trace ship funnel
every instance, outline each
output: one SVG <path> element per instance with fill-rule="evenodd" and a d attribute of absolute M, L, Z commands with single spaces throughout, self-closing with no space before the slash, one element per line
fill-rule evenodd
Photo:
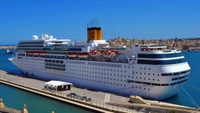
<path fill-rule="evenodd" d="M 88 27 L 87 30 L 87 42 L 89 42 L 91 40 L 102 40 L 101 27 Z"/>

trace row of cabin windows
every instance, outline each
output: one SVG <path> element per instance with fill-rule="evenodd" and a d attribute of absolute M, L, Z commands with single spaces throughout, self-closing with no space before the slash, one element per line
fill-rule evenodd
<path fill-rule="evenodd" d="M 147 90 L 145 89 L 150 90 L 150 88 L 145 88 L 134 86 L 132 86 L 132 88 L 141 89 Z"/>
<path fill-rule="evenodd" d="M 31 60 L 42 60 L 44 59 L 36 58 L 31 58 Z"/>
<path fill-rule="evenodd" d="M 58 67 L 46 66 L 44 67 L 47 69 L 51 69 L 56 70 L 65 71 L 65 68 Z"/>
<path fill-rule="evenodd" d="M 126 82 L 126 80 L 118 79 L 106 77 L 101 77 L 103 76 L 99 77 L 101 76 L 88 75 L 81 74 L 69 72 L 67 72 L 67 74 L 71 74 L 75 75 L 88 77 L 93 78 L 98 78 L 110 80 L 119 81 L 124 82 L 122 81 Z M 122 74 L 121 77 L 123 77 Z M 119 75 L 118 74 L 118 76 L 119 76 Z"/>
<path fill-rule="evenodd" d="M 187 61 L 183 58 L 179 59 L 167 60 L 138 60 L 138 64 L 144 64 L 157 65 L 163 65 L 176 64 L 185 62 Z"/>
<path fill-rule="evenodd" d="M 112 69 L 98 68 L 90 67 L 80 66 L 66 65 L 68 67 L 73 67 L 80 68 L 89 69 L 93 69 L 98 70 L 96 69 L 101 70 L 107 71 L 105 70 L 109 71 L 113 71 L 116 72 L 114 71 L 119 72 L 126 72 L 128 71 L 118 70 Z"/>
<path fill-rule="evenodd" d="M 134 78 L 139 79 L 143 80 L 141 79 L 148 80 L 152 80 L 150 78 L 146 79 L 148 78 L 136 77 Z M 152 79 L 154 81 L 157 79 Z M 158 78 L 157 81 L 160 81 Z"/>
<path fill-rule="evenodd" d="M 180 53 L 171 53 L 169 54 L 138 54 L 138 58 L 171 58 L 184 56 Z"/>
<path fill-rule="evenodd" d="M 190 72 L 190 70 L 186 70 L 188 71 L 184 71 L 175 73 L 164 73 L 160 75 L 164 76 L 173 76 L 183 74 Z"/>
<path fill-rule="evenodd" d="M 56 66 L 61 67 L 65 67 L 65 64 L 57 64 L 45 63 L 46 66 L 55 66 L 58 67 Z"/>
<path fill-rule="evenodd" d="M 66 69 L 69 70 L 74 71 L 74 70 L 82 72 L 86 71 L 85 70 L 81 70 L 71 69 Z M 121 70 L 116 70 L 117 73 L 118 72 L 122 72 L 126 73 L 126 71 L 121 71 L 123 70 L 119 71 Z M 99 69 L 102 70 L 106 71 L 107 70 L 105 69 Z M 110 69 L 107 69 L 108 72 L 109 70 Z M 114 71 L 115 73 L 115 70 L 113 70 Z M 97 73 L 96 71 L 95 73 Z M 100 74 L 99 72 L 98 74 Z M 87 67 L 87 69 L 88 69 L 88 68 Z M 111 71 L 112 70 L 110 70 L 110 71 Z M 87 72 L 88 72 L 88 71 L 87 70 Z"/>
<path fill-rule="evenodd" d="M 172 78 L 172 81 L 182 79 L 187 77 L 189 75 L 187 75 L 180 77 Z"/>
<path fill-rule="evenodd" d="M 40 57 L 49 58 L 56 59 L 54 58 L 59 59 L 66 59 L 66 56 L 55 56 L 43 55 L 27 55 L 27 57 Z"/>
<path fill-rule="evenodd" d="M 141 67 L 139 68 L 141 69 L 148 70 L 146 69 L 150 70 L 150 68 L 146 68 L 145 66 L 145 68 Z M 123 66 L 126 68 L 130 68 L 130 66 Z M 134 68 L 133 66 L 132 68 Z"/>
<path fill-rule="evenodd" d="M 63 61 L 59 60 L 45 60 L 45 62 L 54 63 L 63 63 Z"/>
<path fill-rule="evenodd" d="M 148 82 L 137 81 L 133 80 L 127 80 L 127 83 L 134 83 L 147 85 L 158 86 L 171 86 L 185 82 L 187 79 L 181 81 L 168 84 L 152 83 Z"/>
<path fill-rule="evenodd" d="M 136 72 L 136 74 L 140 74 L 147 75 L 151 75 L 150 73 L 148 73 Z M 133 70 L 132 74 L 134 75 L 135 73 Z M 153 74 L 153 76 L 156 75 L 156 74 L 153 73 L 152 76 Z M 160 77 L 160 74 L 157 74 L 158 77 L 159 75 Z"/>

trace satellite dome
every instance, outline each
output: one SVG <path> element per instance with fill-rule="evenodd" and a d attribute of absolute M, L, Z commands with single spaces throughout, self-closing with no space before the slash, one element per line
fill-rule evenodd
<path fill-rule="evenodd" d="M 33 35 L 32 38 L 34 40 L 38 40 L 38 36 L 37 35 Z"/>
<path fill-rule="evenodd" d="M 51 35 L 48 37 L 51 39 L 53 39 L 53 36 Z"/>
<path fill-rule="evenodd" d="M 49 37 L 46 33 L 45 36 L 44 34 L 45 38 L 49 38 Z"/>

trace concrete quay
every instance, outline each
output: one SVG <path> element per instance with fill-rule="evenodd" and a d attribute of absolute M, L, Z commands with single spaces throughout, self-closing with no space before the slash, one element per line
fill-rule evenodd
<path fill-rule="evenodd" d="M 88 109 L 98 112 L 107 113 L 112 113 L 116 112 L 121 113 L 129 112 L 131 113 L 135 113 L 135 111 L 124 108 L 117 107 L 98 102 L 98 101 L 87 102 L 79 100 L 74 98 L 70 98 L 66 96 L 66 92 L 54 92 L 48 91 L 43 89 L 44 85 L 45 82 L 43 81 L 33 79 L 25 78 L 17 76 L 10 75 L 3 71 L 1 71 L 0 74 L 0 83 L 14 87 L 27 91 L 31 92 L 47 97 L 58 100 L 64 102 L 72 104 Z"/>
<path fill-rule="evenodd" d="M 1 71 L 0 72 L 0 83 L 2 83 L 8 85 L 28 91 L 41 95 L 58 100 L 76 105 L 82 107 L 99 112 L 118 112 L 125 113 L 123 112 L 136 113 L 150 113 L 154 112 L 159 113 L 163 112 L 166 113 L 170 113 L 174 112 L 179 113 L 196 113 L 200 112 L 198 109 L 196 109 L 184 106 L 177 105 L 161 102 L 156 101 L 146 100 L 149 104 L 145 104 L 131 103 L 128 102 L 128 98 L 116 95 L 103 92 L 93 91 L 92 91 L 85 89 L 73 87 L 71 91 L 54 92 L 48 91 L 43 89 L 45 81 L 38 80 L 9 74 L 7 72 Z M 70 93 L 72 92 L 82 96 L 87 96 L 88 98 L 92 98 L 92 102 L 87 102 L 72 98 L 67 97 L 66 94 Z"/>

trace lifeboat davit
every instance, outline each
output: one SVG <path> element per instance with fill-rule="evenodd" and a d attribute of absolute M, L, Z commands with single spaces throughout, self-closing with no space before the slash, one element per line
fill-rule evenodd
<path fill-rule="evenodd" d="M 97 57 L 101 55 L 101 52 L 98 50 L 91 50 L 89 54 L 91 57 Z"/>
<path fill-rule="evenodd" d="M 116 51 L 112 50 L 105 50 L 102 55 L 107 58 L 111 58 L 115 56 L 116 55 Z"/>
<path fill-rule="evenodd" d="M 82 53 L 78 53 L 77 56 L 82 59 L 87 59 L 88 57 L 88 53 L 86 52 Z"/>
<path fill-rule="evenodd" d="M 69 52 L 68 51 L 67 56 L 71 58 L 76 58 L 77 54 L 76 52 Z"/>

